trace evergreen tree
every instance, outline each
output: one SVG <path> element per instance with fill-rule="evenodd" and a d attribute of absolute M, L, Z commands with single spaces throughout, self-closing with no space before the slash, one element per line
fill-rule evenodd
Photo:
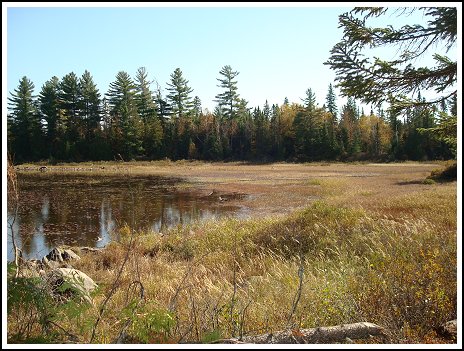
<path fill-rule="evenodd" d="M 238 71 L 233 71 L 230 65 L 226 65 L 219 71 L 220 75 L 224 77 L 216 79 L 221 83 L 217 86 L 225 90 L 216 96 L 216 102 L 218 102 L 224 117 L 229 120 L 235 118 L 239 100 L 239 95 L 237 92 L 237 81 L 233 79 L 235 79 L 239 73 Z"/>
<path fill-rule="evenodd" d="M 277 104 L 273 104 L 271 108 L 272 112 L 271 113 L 270 127 L 271 149 L 270 153 L 272 158 L 277 159 L 281 159 L 283 156 L 283 151 L 281 147 L 282 143 L 281 128 L 281 121 L 280 123 L 281 115 L 280 109 Z"/>
<path fill-rule="evenodd" d="M 241 159 L 245 159 L 251 157 L 251 145 L 252 137 L 254 129 L 252 115 L 248 106 L 248 101 L 242 98 L 243 99 L 239 99 L 237 110 L 237 130 L 235 134 L 235 142 L 233 148 L 234 157 Z"/>
<path fill-rule="evenodd" d="M 121 71 L 117 74 L 115 82 L 110 83 L 109 89 L 107 93 L 108 103 L 112 120 L 112 142 L 114 157 L 119 160 L 119 154 L 125 159 L 129 159 L 135 157 L 143 152 L 141 140 L 141 134 L 142 124 L 137 113 L 137 105 L 135 96 L 136 92 L 136 87 L 131 77 L 125 71 Z"/>
<path fill-rule="evenodd" d="M 42 137 L 42 127 L 36 103 L 36 98 L 33 94 L 35 86 L 25 75 L 19 82 L 18 89 L 17 87 L 8 99 L 9 102 L 8 107 L 9 111 L 8 118 L 8 129 L 10 139 L 8 143 L 8 148 L 11 154 L 13 154 L 16 160 L 38 160 L 41 156 L 41 148 L 43 144 Z"/>
<path fill-rule="evenodd" d="M 306 93 L 306 97 L 303 99 L 302 100 L 306 109 L 309 111 L 313 111 L 316 107 L 316 98 L 314 93 L 313 93 L 311 88 L 308 88 L 305 93 Z"/>
<path fill-rule="evenodd" d="M 457 95 L 454 95 L 451 100 L 451 105 L 450 110 L 451 116 L 457 116 Z"/>
<path fill-rule="evenodd" d="M 152 158 L 161 155 L 161 151 L 163 135 L 162 126 L 157 115 L 157 107 L 155 103 L 155 99 L 151 90 L 150 89 L 150 83 L 147 77 L 148 76 L 145 67 L 141 67 L 137 70 L 135 82 L 135 97 L 138 115 L 141 120 L 143 125 L 143 129 L 141 137 L 142 139 L 142 147 L 148 157 Z"/>
<path fill-rule="evenodd" d="M 338 119 L 337 115 L 338 111 L 336 103 L 336 95 L 333 87 L 331 83 L 329 85 L 328 92 L 326 98 L 326 105 L 327 109 L 331 116 L 330 120 L 325 122 L 329 125 L 327 125 L 328 139 L 329 137 L 328 147 L 329 149 L 327 153 L 331 158 L 340 152 L 339 147 L 337 139 L 337 133 Z"/>
<path fill-rule="evenodd" d="M 202 114 L 201 99 L 197 96 L 195 96 L 193 102 L 193 116 L 196 123 L 198 123 L 201 112 Z"/>
<path fill-rule="evenodd" d="M 163 127 L 164 129 L 171 113 L 171 107 L 168 102 L 163 96 L 162 93 L 161 88 L 158 84 L 157 86 L 155 100 L 157 108 L 157 113 L 158 117 L 160 120 Z"/>
<path fill-rule="evenodd" d="M 84 145 L 80 148 L 84 149 L 85 158 L 91 158 L 96 146 L 95 139 L 100 135 L 101 129 L 101 103 L 100 94 L 96 86 L 90 73 L 86 69 L 79 81 L 80 103 L 80 118 L 83 124 L 83 130 L 85 141 Z"/>
<path fill-rule="evenodd" d="M 73 71 L 63 77 L 60 83 L 60 89 L 59 93 L 60 107 L 64 116 L 66 134 L 65 139 L 65 157 L 68 159 L 77 160 L 81 158 L 78 148 L 78 144 L 81 139 L 83 139 L 83 125 L 80 116 L 80 95 L 79 80 L 77 76 Z"/>
<path fill-rule="evenodd" d="M 167 89 L 169 92 L 167 98 L 170 103 L 172 109 L 171 111 L 171 115 L 177 117 L 179 119 L 188 115 L 192 109 L 193 105 L 190 95 L 193 89 L 188 86 L 188 81 L 182 75 L 182 71 L 178 67 L 171 75 L 171 82 L 167 83 L 168 87 Z"/>
<path fill-rule="evenodd" d="M 343 39 L 332 48 L 330 57 L 326 64 L 336 71 L 336 79 L 343 95 L 356 98 L 367 104 L 374 103 L 391 102 L 391 108 L 402 110 L 418 104 L 434 105 L 448 99 L 458 93 L 453 87 L 457 79 L 457 62 L 453 61 L 441 53 L 434 54 L 435 66 L 431 68 L 425 67 L 413 67 L 413 63 L 419 58 L 429 53 L 428 48 L 435 47 L 446 47 L 446 53 L 455 46 L 457 38 L 457 7 L 433 7 L 413 8 L 409 11 L 422 11 L 428 19 L 426 27 L 418 24 L 412 25 L 405 25 L 397 30 L 392 27 L 383 28 L 366 26 L 370 17 L 380 17 L 386 14 L 389 8 L 375 7 L 353 8 L 355 9 L 339 16 L 340 27 L 344 30 Z M 363 55 L 364 50 L 380 47 L 396 45 L 399 47 L 399 58 L 389 61 L 376 58 L 373 63 Z M 440 96 L 429 101 L 417 101 L 411 96 L 419 90 L 432 90 Z M 364 15 L 360 19 L 357 15 Z"/>
<path fill-rule="evenodd" d="M 353 100 L 350 96 L 347 101 L 346 105 L 343 106 L 342 111 L 340 123 L 341 135 L 342 135 L 343 149 L 350 155 L 356 154 L 361 151 L 360 144 L 359 118 L 359 114 L 357 106 L 354 99 Z"/>
<path fill-rule="evenodd" d="M 63 146 L 65 127 L 62 113 L 60 109 L 59 95 L 60 85 L 59 80 L 55 75 L 42 86 L 39 96 L 39 108 L 43 119 L 45 123 L 45 139 L 48 151 L 46 151 L 50 159 L 59 158 L 64 158 L 63 150 Z"/>
<path fill-rule="evenodd" d="M 332 85 L 330 82 L 329 86 L 328 91 L 326 98 L 326 105 L 327 109 L 332 115 L 335 121 L 337 117 L 337 113 L 336 96 Z"/>

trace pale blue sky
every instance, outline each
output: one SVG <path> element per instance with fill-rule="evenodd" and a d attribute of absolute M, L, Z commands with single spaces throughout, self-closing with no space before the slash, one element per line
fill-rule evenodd
<path fill-rule="evenodd" d="M 226 64 L 241 73 L 237 76 L 239 95 L 249 101 L 249 107 L 262 106 L 267 98 L 270 104 L 276 103 L 281 104 L 286 96 L 292 102 L 301 102 L 307 88 L 314 90 L 319 105 L 324 104 L 329 83 L 334 83 L 335 73 L 322 63 L 328 59 L 330 50 L 342 37 L 342 31 L 338 26 L 338 16 L 352 7 L 332 7 L 328 4 L 315 5 L 294 3 L 292 7 L 269 7 L 277 4 L 256 4 L 260 7 L 226 7 L 220 3 L 214 7 L 32 7 L 13 7 L 15 3 L 10 3 L 7 13 L 7 89 L 8 93 L 18 86 L 19 81 L 25 74 L 35 85 L 37 95 L 45 82 L 55 75 L 59 78 L 72 71 L 80 77 L 86 68 L 92 75 L 102 95 L 107 92 L 109 84 L 119 71 L 126 71 L 134 78 L 137 68 L 145 66 L 150 79 L 156 79 L 164 93 L 172 72 L 179 67 L 193 90 L 192 96 L 198 95 L 202 101 L 203 108 L 213 109 L 215 105 L 214 98 L 222 90 L 217 87 L 220 69 Z M 394 24 L 399 18 L 390 16 L 391 21 L 381 25 Z M 339 106 L 346 100 L 339 95 L 337 102 Z"/>

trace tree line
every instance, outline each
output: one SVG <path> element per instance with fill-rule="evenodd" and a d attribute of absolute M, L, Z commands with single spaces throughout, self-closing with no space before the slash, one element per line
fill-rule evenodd
<path fill-rule="evenodd" d="M 436 127 L 439 115 L 445 113 L 457 116 L 457 97 L 443 102 L 439 108 L 420 103 L 424 99 L 418 94 L 417 103 L 403 111 L 378 107 L 367 112 L 359 106 L 354 98 L 348 97 L 346 104 L 338 108 L 333 85 L 329 84 L 324 106 L 318 107 L 313 89 L 308 88 L 301 102 L 289 102 L 287 98 L 282 103 L 252 107 L 239 95 L 237 77 L 240 73 L 227 64 L 219 72 L 216 100 L 217 105 L 212 112 L 202 109 L 200 97 L 192 95 L 193 90 L 179 67 L 172 73 L 164 96 L 159 84 L 153 92 L 146 68 L 140 67 L 133 78 L 126 71 L 120 71 L 103 96 L 87 70 L 79 78 L 73 71 L 60 79 L 55 76 L 42 85 L 39 95 L 34 95 L 35 85 L 26 76 L 21 79 L 17 88 L 10 94 L 8 108 L 8 150 L 16 162 L 47 160 L 51 162 L 62 161 L 157 159 L 168 158 L 172 159 L 290 161 L 346 160 L 351 159 L 400 160 L 450 159 L 456 157 L 456 149 L 429 133 L 421 133 L 421 128 L 429 129 Z"/>

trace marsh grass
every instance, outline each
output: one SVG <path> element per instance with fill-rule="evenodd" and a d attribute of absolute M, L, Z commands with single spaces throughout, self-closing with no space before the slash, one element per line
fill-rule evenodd
<path fill-rule="evenodd" d="M 48 318 L 59 318 L 61 327 L 84 344 L 91 339 L 92 328 L 99 314 L 99 308 L 110 292 L 125 256 L 129 254 L 116 289 L 109 300 L 95 334 L 94 343 L 111 343 L 118 339 L 128 343 L 186 343 L 207 342 L 232 336 L 255 335 L 287 328 L 307 328 L 367 321 L 381 325 L 389 330 L 391 343 L 448 343 L 434 332 L 440 324 L 456 317 L 457 313 L 457 207 L 455 187 L 433 185 L 425 191 L 394 196 L 368 208 L 338 205 L 349 192 L 344 190 L 345 180 L 317 178 L 308 182 L 308 186 L 319 186 L 328 200 L 338 198 L 336 202 L 321 200 L 285 216 L 266 216 L 246 220 L 232 219 L 214 220 L 171 229 L 163 234 L 135 233 L 129 252 L 129 228 L 123 228 L 119 241 L 112 242 L 100 253 L 85 253 L 75 267 L 85 272 L 99 284 L 92 307 L 82 310 L 77 317 L 61 312 Z M 8 315 L 8 335 L 14 335 L 21 322 Z M 41 330 L 37 324 L 29 334 L 29 338 L 41 336 Z M 55 329 L 62 339 L 67 338 L 60 329 Z M 295 297 L 299 291 L 298 303 L 295 307 Z M 143 287 L 143 298 L 139 297 Z"/>

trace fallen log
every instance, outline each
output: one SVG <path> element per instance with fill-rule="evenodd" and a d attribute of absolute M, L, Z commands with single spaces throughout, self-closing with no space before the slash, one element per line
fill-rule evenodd
<path fill-rule="evenodd" d="M 356 339 L 364 339 L 376 336 L 381 336 L 384 342 L 388 342 L 388 337 L 384 328 L 375 324 L 367 322 L 357 322 L 359 323 L 346 324 L 334 326 L 305 329 L 298 329 L 278 331 L 277 332 L 254 336 L 245 336 L 240 339 L 239 338 L 221 339 L 212 343 L 236 344 L 248 343 L 253 344 L 326 344 L 341 342 L 350 342 Z"/>

